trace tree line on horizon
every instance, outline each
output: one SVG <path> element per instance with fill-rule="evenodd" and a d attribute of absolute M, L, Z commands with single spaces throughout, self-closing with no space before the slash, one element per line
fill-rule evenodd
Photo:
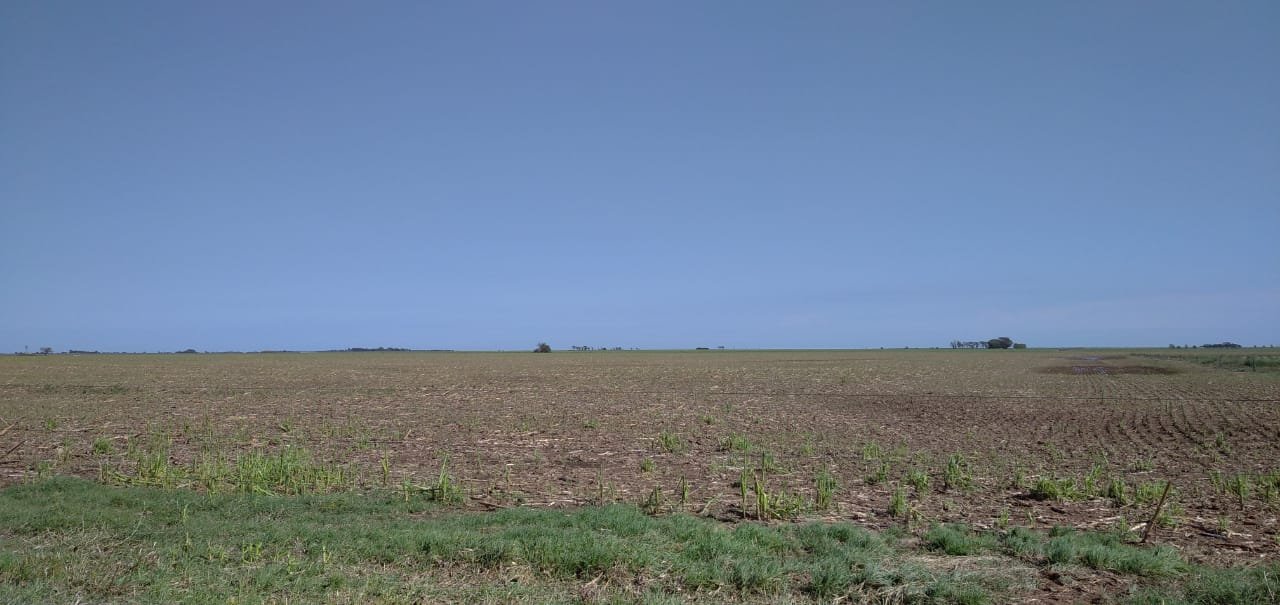
<path fill-rule="evenodd" d="M 1012 348 L 1019 349 L 1026 348 L 1025 343 L 1016 343 L 1009 337 L 1003 336 L 984 341 L 967 341 L 955 340 L 951 341 L 951 348 L 956 349 L 964 348 L 973 349 L 1008 349 Z"/>

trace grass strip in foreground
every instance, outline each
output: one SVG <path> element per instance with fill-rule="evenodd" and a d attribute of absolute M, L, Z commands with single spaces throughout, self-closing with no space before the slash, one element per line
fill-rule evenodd
<path fill-rule="evenodd" d="M 872 533 L 851 524 L 730 525 L 685 515 L 649 517 L 633 506 L 586 507 L 569 511 L 517 508 L 487 513 L 459 512 L 392 493 L 273 496 L 253 494 L 205 494 L 182 490 L 111 487 L 72 478 L 53 478 L 0 491 L 0 602 L 389 602 L 594 602 L 799 602 L 972 603 L 1006 602 L 1034 592 L 1044 569 L 1076 571 L 1086 580 L 1090 569 L 1131 577 L 1133 602 L 1241 603 L 1274 602 L 1280 590 L 1280 567 L 1216 570 L 1190 566 L 1169 549 L 1135 547 L 1109 535 L 1059 531 L 1049 535 L 1018 528 L 998 534 L 978 534 L 960 526 L 935 526 L 919 540 L 903 540 L 903 532 Z"/>

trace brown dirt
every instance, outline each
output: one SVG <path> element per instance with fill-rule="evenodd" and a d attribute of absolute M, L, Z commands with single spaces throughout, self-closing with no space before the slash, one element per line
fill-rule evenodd
<path fill-rule="evenodd" d="M 1088 374 L 1130 374 L 1153 375 L 1164 375 L 1179 374 L 1180 370 L 1168 367 L 1136 365 L 1113 366 L 1109 365 L 1086 365 L 1074 364 L 1067 366 L 1048 366 L 1039 370 L 1043 373 L 1050 374 L 1083 375 Z"/>
<path fill-rule="evenodd" d="M 188 465 L 212 444 L 228 453 L 304 445 L 321 459 L 349 466 L 372 488 L 381 485 L 380 460 L 389 459 L 393 481 L 431 482 L 446 455 L 452 472 L 475 498 L 475 506 L 572 506 L 613 499 L 637 502 L 658 487 L 673 504 L 681 477 L 690 483 L 689 509 L 728 520 L 742 517 L 735 483 L 744 464 L 757 466 L 766 451 L 778 467 L 767 478 L 772 489 L 812 498 L 814 473 L 829 468 L 839 479 L 838 509 L 810 517 L 848 520 L 879 528 L 898 523 L 886 514 L 891 493 L 911 468 L 927 471 L 932 485 L 925 494 L 906 493 L 921 522 L 960 521 L 991 528 L 1006 514 L 1011 524 L 1103 529 L 1146 522 L 1151 506 L 1116 507 L 1103 498 L 1073 502 L 1036 501 L 1025 496 L 1036 477 L 1083 478 L 1096 463 L 1131 485 L 1173 481 L 1177 527 L 1154 530 L 1151 540 L 1176 546 L 1192 559 L 1239 563 L 1280 557 L 1280 504 L 1255 489 L 1244 507 L 1212 485 L 1209 473 L 1256 475 L 1280 470 L 1280 379 L 1169 362 L 1169 367 L 1111 364 L 1122 360 L 1067 360 L 1037 351 L 702 352 L 692 353 L 623 352 L 530 354 L 426 353 L 3 357 L 0 365 L 0 484 L 22 481 L 40 467 L 95 478 L 103 463 L 128 468 L 127 445 L 157 433 L 173 438 L 173 462 Z M 972 489 L 943 491 L 942 472 L 951 454 L 963 455 L 973 479 Z M 880 465 L 875 448 L 889 461 L 888 482 L 868 483 Z M 723 444 L 735 434 L 752 444 L 750 453 L 731 451 Z M 678 437 L 682 447 L 666 452 L 658 440 L 663 431 Z M 113 454 L 93 454 L 95 439 L 110 439 Z"/>

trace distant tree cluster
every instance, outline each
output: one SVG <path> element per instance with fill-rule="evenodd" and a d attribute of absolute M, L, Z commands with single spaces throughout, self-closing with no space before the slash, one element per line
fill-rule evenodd
<path fill-rule="evenodd" d="M 966 348 L 971 349 L 1025 349 L 1026 345 L 1022 343 L 1016 343 L 1008 337 L 1003 336 L 984 341 L 970 341 L 952 340 L 950 346 L 954 349 Z"/>
<path fill-rule="evenodd" d="M 543 342 L 537 345 L 534 350 L 535 353 L 550 353 L 552 350 L 550 346 L 547 343 Z"/>
<path fill-rule="evenodd" d="M 1200 348 L 1242 348 L 1242 345 L 1234 343 L 1228 342 L 1221 342 L 1223 343 L 1211 344 L 1205 344 Z"/>

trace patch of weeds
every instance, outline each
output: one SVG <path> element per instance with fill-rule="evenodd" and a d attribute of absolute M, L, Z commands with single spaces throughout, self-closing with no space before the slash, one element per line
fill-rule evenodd
<path fill-rule="evenodd" d="M 864 461 L 869 461 L 880 460 L 884 455 L 883 448 L 876 442 L 869 442 L 863 445 L 863 457 Z"/>
<path fill-rule="evenodd" d="M 599 422 L 595 419 L 586 419 L 582 424 L 583 429 L 595 429 L 599 427 Z"/>
<path fill-rule="evenodd" d="M 229 483 L 235 486 L 238 491 L 263 493 L 297 494 L 310 493 L 320 493 L 345 489 L 353 485 L 343 468 L 313 463 L 309 452 L 302 448 L 285 447 L 274 453 L 251 451 L 235 461 Z M 214 477 L 201 477 L 202 482 L 213 483 L 218 480 Z"/>
<path fill-rule="evenodd" d="M 933 527 L 926 534 L 923 539 L 925 546 L 931 550 L 940 551 L 948 555 L 957 556 L 964 556 L 977 554 L 993 550 L 998 544 L 996 539 L 991 535 L 975 533 L 963 524 L 941 524 Z"/>
<path fill-rule="evenodd" d="M 746 436 L 738 433 L 733 433 L 728 436 L 721 439 L 720 446 L 721 451 L 745 453 L 750 452 L 753 447 L 751 443 Z"/>
<path fill-rule="evenodd" d="M 1244 605 L 1258 603 L 1273 603 L 1280 600 L 1280 564 L 1274 564 L 1224 569 L 1198 568 L 1191 573 L 1175 588 L 1150 588 L 1140 591 L 1130 602 L 1135 604 L 1152 605 L 1160 604 L 1191 603 Z"/>
<path fill-rule="evenodd" d="M 1134 501 L 1137 505 L 1154 505 L 1159 499 L 1165 487 L 1165 483 L 1161 481 L 1141 482 L 1135 489 Z M 1170 497 L 1173 496 L 1176 490 L 1170 490 Z"/>
<path fill-rule="evenodd" d="M 1221 432 L 1216 432 L 1214 438 L 1214 448 L 1226 455 L 1232 455 L 1232 448 L 1225 434 Z"/>
<path fill-rule="evenodd" d="M 50 460 L 42 460 L 37 462 L 33 470 L 34 470 L 36 478 L 42 479 L 51 477 L 56 466 L 54 462 Z"/>
<path fill-rule="evenodd" d="M 891 496 L 888 508 L 888 513 L 891 518 L 902 519 L 907 517 L 908 507 L 904 490 L 900 487 L 895 487 Z"/>
<path fill-rule="evenodd" d="M 1079 564 L 1095 569 L 1135 575 L 1160 577 L 1176 575 L 1186 567 L 1172 547 L 1164 546 L 1142 548 L 1122 543 L 1119 536 L 1103 533 L 1080 533 L 1068 528 L 1055 528 L 1044 550 L 1047 560 L 1054 564 Z"/>
<path fill-rule="evenodd" d="M 743 499 L 743 513 L 746 514 L 747 494 L 747 486 L 750 481 L 756 520 L 766 520 L 775 518 L 784 519 L 791 519 L 796 517 L 806 508 L 805 499 L 799 494 L 782 491 L 774 491 L 768 485 L 768 472 L 762 469 L 748 471 L 745 467 L 740 477 L 741 485 L 741 495 Z"/>
<path fill-rule="evenodd" d="M 661 513 L 665 505 L 665 498 L 663 493 L 660 488 L 654 487 L 640 504 L 640 509 L 649 515 L 655 515 Z"/>
<path fill-rule="evenodd" d="M 1000 541 L 1003 551 L 1010 555 L 1025 560 L 1036 560 L 1043 555 L 1043 538 L 1039 533 L 1023 527 L 1013 527 L 1001 537 Z"/>
<path fill-rule="evenodd" d="M 847 592 L 854 583 L 854 572 L 846 561 L 834 559 L 824 559 L 810 569 L 810 582 L 804 589 L 812 596 L 825 601 Z"/>
<path fill-rule="evenodd" d="M 670 431 L 664 430 L 659 434 L 657 442 L 660 448 L 666 452 L 676 454 L 681 453 L 687 450 L 687 446 L 683 439 L 675 433 Z"/>
<path fill-rule="evenodd" d="M 914 468 L 908 471 L 905 479 L 906 483 L 912 486 L 918 499 L 928 493 L 930 485 L 930 479 L 926 471 L 918 468 Z"/>
<path fill-rule="evenodd" d="M 1100 486 L 1106 472 L 1105 464 L 1101 463 L 1094 463 L 1089 472 L 1078 484 L 1077 489 L 1081 499 L 1087 499 L 1096 496 L 1099 492 Z"/>
<path fill-rule="evenodd" d="M 1060 464 L 1066 457 L 1066 453 L 1054 443 L 1047 443 L 1043 446 L 1053 463 Z"/>
<path fill-rule="evenodd" d="M 995 527 L 1003 531 L 1008 528 L 1011 518 L 1011 513 L 1009 507 L 1004 507 L 995 520 Z"/>
<path fill-rule="evenodd" d="M 96 455 L 110 455 L 113 451 L 113 442 L 111 439 L 103 437 L 99 437 L 92 443 L 92 453 Z"/>
<path fill-rule="evenodd" d="M 765 472 L 770 473 L 774 473 L 782 471 L 781 466 L 772 452 L 767 450 L 761 452 L 760 459 L 759 468 Z"/>
<path fill-rule="evenodd" d="M 1223 494 L 1227 492 L 1226 482 L 1223 478 L 1221 471 L 1214 469 L 1209 471 L 1208 475 L 1210 483 L 1215 493 L 1219 494 Z"/>
<path fill-rule="evenodd" d="M 875 468 L 865 479 L 866 485 L 877 485 L 886 482 L 889 476 L 889 463 L 883 460 L 878 463 Z"/>
<path fill-rule="evenodd" d="M 1127 486 L 1123 478 L 1113 477 L 1109 483 L 1105 495 L 1112 502 L 1113 506 L 1122 507 L 1129 505 L 1131 502 L 1127 492 Z"/>
<path fill-rule="evenodd" d="M 814 509 L 822 511 L 828 510 L 832 505 L 835 493 L 838 487 L 836 479 L 828 469 L 824 468 L 817 473 L 814 480 L 815 488 Z"/>
<path fill-rule="evenodd" d="M 1151 456 L 1147 456 L 1136 459 L 1131 463 L 1130 468 L 1131 472 L 1150 472 L 1154 470 L 1155 466 L 1154 460 Z"/>
<path fill-rule="evenodd" d="M 1156 525 L 1163 528 L 1175 529 L 1181 525 L 1181 519 L 1184 511 L 1181 505 L 1174 500 L 1174 492 L 1171 491 L 1168 499 L 1156 518 Z"/>
<path fill-rule="evenodd" d="M 1273 471 L 1264 475 L 1259 475 L 1255 478 L 1260 498 L 1265 503 L 1269 505 L 1274 504 L 1280 496 L 1280 471 Z"/>
<path fill-rule="evenodd" d="M 1238 498 L 1239 507 L 1241 511 L 1245 510 L 1246 501 L 1249 497 L 1252 481 L 1248 474 L 1238 473 L 1227 482 L 1227 489 Z"/>
<path fill-rule="evenodd" d="M 1026 476 L 1026 469 L 1020 465 L 1015 465 L 1011 473 L 1010 486 L 1015 489 L 1024 489 L 1027 487 Z"/>
<path fill-rule="evenodd" d="M 948 459 L 943 475 L 944 483 L 944 490 L 950 491 L 956 489 L 964 490 L 969 488 L 972 484 L 972 480 L 967 463 L 961 454 L 952 454 Z"/>
<path fill-rule="evenodd" d="M 448 456 L 444 456 L 441 461 L 440 469 L 435 482 L 428 490 L 428 499 L 435 502 L 450 504 L 458 504 L 465 500 L 462 488 L 448 472 Z"/>
<path fill-rule="evenodd" d="M 640 463 L 640 470 L 645 473 L 650 473 L 656 470 L 656 463 L 652 459 L 648 458 L 643 458 Z"/>
<path fill-rule="evenodd" d="M 1077 491 L 1075 483 L 1072 479 L 1056 479 L 1048 477 L 1042 477 L 1037 480 L 1029 491 L 1029 495 L 1033 498 L 1039 500 L 1068 501 L 1081 499 L 1082 495 Z"/>

